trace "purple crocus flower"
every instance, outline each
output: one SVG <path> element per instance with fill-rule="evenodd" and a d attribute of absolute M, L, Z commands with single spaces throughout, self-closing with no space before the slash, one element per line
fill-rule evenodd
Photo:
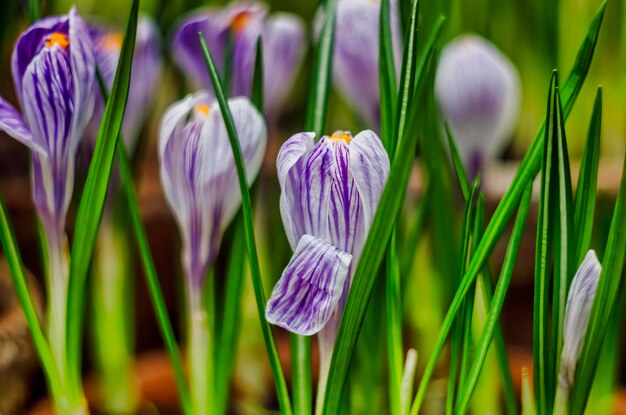
<path fill-rule="evenodd" d="M 161 166 L 161 179 L 167 201 L 174 215 L 180 231 L 183 246 L 182 261 L 184 270 L 190 284 L 196 288 L 200 286 L 208 266 L 217 254 L 222 234 L 234 215 L 241 202 L 241 196 L 238 190 L 238 178 L 230 143 L 218 103 L 210 98 L 208 92 L 201 91 L 174 104 L 166 110 L 161 126 L 159 141 L 159 154 Z M 250 184 L 254 180 L 260 168 L 266 145 L 267 137 L 264 119 L 247 98 L 239 97 L 228 100 L 239 137 Z"/>
<path fill-rule="evenodd" d="M 94 62 L 93 45 L 86 25 L 73 7 L 67 15 L 45 18 L 32 25 L 18 39 L 12 55 L 12 73 L 15 90 L 23 114 L 0 97 L 0 129 L 24 144 L 32 151 L 33 173 L 33 195 L 35 204 L 48 238 L 63 238 L 67 210 L 72 194 L 76 153 L 93 110 Z"/>
<path fill-rule="evenodd" d="M 365 123 L 373 128 L 378 128 L 380 123 L 379 68 L 379 24 L 381 4 L 379 0 L 339 0 L 336 5 L 336 24 L 333 61 L 333 80 L 335 86 L 341 94 L 363 119 Z M 400 29 L 396 1 L 392 0 L 390 14 L 395 66 L 398 73 L 401 66 L 400 60 L 401 52 Z M 315 22 L 316 31 L 319 35 L 323 22 L 324 13 L 320 9 Z"/>
<path fill-rule="evenodd" d="M 475 177 L 482 169 L 484 164 L 498 155 L 503 149 L 515 126 L 519 112 L 520 97 L 519 93 L 520 83 L 518 74 L 512 63 L 490 42 L 476 35 L 464 35 L 454 40 L 443 49 L 436 76 L 435 90 L 442 114 L 443 119 L 447 121 L 455 139 L 461 157 L 470 177 Z"/>
<path fill-rule="evenodd" d="M 235 2 L 222 9 L 207 8 L 198 10 L 182 20 L 175 31 L 172 43 L 172 49 L 174 60 L 182 71 L 199 87 L 212 90 L 212 85 L 207 72 L 202 52 L 198 40 L 198 31 L 203 34 L 218 67 L 223 67 L 229 35 L 232 35 L 233 47 L 233 71 L 231 79 L 231 95 L 250 96 L 252 85 L 257 39 L 262 35 L 264 68 L 264 93 L 265 109 L 269 118 L 275 117 L 290 90 L 303 58 L 305 49 L 304 24 L 297 16 L 281 12 L 268 17 L 268 10 L 262 3 L 246 2 Z"/>
<path fill-rule="evenodd" d="M 132 152 L 135 148 L 142 125 L 155 96 L 158 81 L 160 77 L 162 61 L 161 57 L 158 30 L 153 20 L 143 15 L 138 23 L 129 94 L 122 127 L 122 132 L 128 151 Z M 121 50 L 123 36 L 121 32 L 110 30 L 102 26 L 91 26 L 91 34 L 94 42 L 96 62 L 101 72 L 107 87 L 110 91 L 113 83 Z M 96 102 L 93 116 L 88 126 L 88 140 L 90 145 L 94 146 L 102 118 L 105 104 L 99 86 L 96 82 L 95 88 Z"/>
<path fill-rule="evenodd" d="M 337 132 L 330 136 L 325 136 L 314 145 L 314 133 L 301 133 L 293 136 L 283 144 L 278 154 L 277 167 L 281 190 L 280 205 L 282 217 L 287 236 L 294 253 L 272 293 L 266 307 L 266 317 L 269 322 L 301 335 L 320 334 L 320 352 L 321 356 L 320 387 L 323 390 L 338 327 L 351 282 L 389 171 L 389 159 L 377 135 L 368 129 L 354 136 L 347 132 Z"/>

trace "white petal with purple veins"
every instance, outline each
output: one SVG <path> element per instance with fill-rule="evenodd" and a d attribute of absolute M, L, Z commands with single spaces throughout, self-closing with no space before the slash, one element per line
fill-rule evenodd
<path fill-rule="evenodd" d="M 334 312 L 342 293 L 352 256 L 311 235 L 303 235 L 292 258 L 275 287 L 266 307 L 266 318 L 269 322 L 301 335 L 312 335 L 321 330 Z"/>
<path fill-rule="evenodd" d="M 16 109 L 1 97 L 0 98 L 0 130 L 19 141 L 23 144 L 27 146 L 32 150 L 45 154 L 45 150 L 41 145 L 34 141 L 31 133 L 27 126 L 26 126 L 22 117 Z"/>

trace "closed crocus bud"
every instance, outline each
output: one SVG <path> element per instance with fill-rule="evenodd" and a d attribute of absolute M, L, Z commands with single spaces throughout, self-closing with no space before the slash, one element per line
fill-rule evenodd
<path fill-rule="evenodd" d="M 161 72 L 162 60 L 160 49 L 158 30 L 153 20 L 143 15 L 138 23 L 128 99 L 122 126 L 122 134 L 129 153 L 134 150 L 143 123 L 157 91 L 157 85 Z M 100 26 L 91 26 L 91 33 L 95 48 L 96 62 L 105 82 L 107 89 L 111 90 L 114 79 L 120 54 L 123 37 L 123 33 Z M 100 85 L 95 86 L 96 103 L 93 116 L 88 127 L 88 138 L 92 147 L 94 146 L 103 114 L 105 103 L 100 90 Z"/>
<path fill-rule="evenodd" d="M 190 285 L 195 288 L 199 287 L 204 278 L 207 268 L 217 254 L 223 233 L 235 214 L 241 202 L 241 196 L 238 190 L 238 176 L 230 143 L 218 103 L 205 91 L 187 97 L 168 108 L 164 115 L 160 130 L 159 149 L 161 180 L 166 198 L 178 225 L 182 241 L 182 264 Z M 267 138 L 265 123 L 262 116 L 247 98 L 240 97 L 228 100 L 238 135 L 250 184 L 258 173 L 265 150 Z"/>
<path fill-rule="evenodd" d="M 0 129 L 27 146 L 32 152 L 34 202 L 47 235 L 59 238 L 63 235 L 67 209 L 72 195 L 76 154 L 86 126 L 92 114 L 94 98 L 93 90 L 95 74 L 93 45 L 87 27 L 73 7 L 67 15 L 45 18 L 32 25 L 17 40 L 12 57 L 12 73 L 15 90 L 22 110 L 22 114 L 0 97 Z"/>
<path fill-rule="evenodd" d="M 251 96 L 252 82 L 255 64 L 257 39 L 261 36 L 263 44 L 264 78 L 264 103 L 269 119 L 276 116 L 292 85 L 303 58 L 305 49 L 304 24 L 297 16 L 285 13 L 278 13 L 269 17 L 267 9 L 262 3 L 248 2 L 235 2 L 222 9 L 202 9 L 183 19 L 176 28 L 172 43 L 172 50 L 175 62 L 182 71 L 199 87 L 212 90 L 212 86 L 198 39 L 198 32 L 202 33 L 219 69 L 224 68 L 226 52 L 230 36 L 232 40 L 233 56 L 231 80 L 231 95 Z"/>
<path fill-rule="evenodd" d="M 333 83 L 340 93 L 359 114 L 368 126 L 378 129 L 380 123 L 379 70 L 379 53 L 380 43 L 379 26 L 381 4 L 380 0 L 339 0 L 336 5 L 336 16 L 333 64 Z M 395 66 L 398 72 L 401 66 L 400 31 L 396 0 L 391 0 L 390 5 L 390 19 L 395 62 Z M 316 21 L 316 32 L 320 32 L 323 22 L 324 12 L 319 12 Z"/>
<path fill-rule="evenodd" d="M 443 49 L 436 76 L 435 89 L 443 120 L 448 123 L 469 176 L 474 177 L 481 171 L 485 163 L 495 157 L 502 151 L 510 136 L 518 118 L 520 99 L 519 91 L 520 85 L 518 73 L 512 63 L 490 42 L 476 35 L 464 35 L 454 40 Z"/>

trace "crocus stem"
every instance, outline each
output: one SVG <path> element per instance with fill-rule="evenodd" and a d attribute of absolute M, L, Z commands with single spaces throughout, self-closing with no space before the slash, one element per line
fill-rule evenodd
<path fill-rule="evenodd" d="M 194 283 L 190 281 L 187 286 L 188 292 L 188 306 L 189 312 L 188 362 L 191 392 L 192 410 L 193 415 L 208 415 L 213 413 L 214 396 L 214 357 L 211 330 L 210 318 L 213 318 L 213 303 L 212 298 L 214 293 L 212 289 L 213 281 L 213 275 L 208 275 L 205 281 L 208 286 L 207 301 L 205 302 L 204 290 L 200 287 L 194 286 Z"/>
<path fill-rule="evenodd" d="M 107 212 L 102 221 L 96 247 L 96 254 L 94 258 L 94 277 L 93 292 L 95 341 L 94 352 L 97 367 L 99 371 L 104 409 L 110 413 L 134 413 L 137 408 L 137 393 L 133 373 L 133 329 L 131 267 L 129 242 L 120 226 Z M 111 342 L 110 338 L 115 338 L 116 342 Z"/>
<path fill-rule="evenodd" d="M 317 393 L 315 411 L 315 415 L 321 415 L 323 412 L 325 394 L 329 372 L 337 331 L 341 316 L 336 311 L 325 327 L 319 332 L 318 336 L 319 358 L 320 362 L 319 369 Z"/>
<path fill-rule="evenodd" d="M 569 388 L 565 386 L 559 381 L 557 388 L 554 407 L 554 415 L 564 415 L 568 413 Z"/>

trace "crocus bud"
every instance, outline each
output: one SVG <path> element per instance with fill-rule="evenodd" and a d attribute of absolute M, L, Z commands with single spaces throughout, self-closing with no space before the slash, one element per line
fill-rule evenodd
<path fill-rule="evenodd" d="M 132 152 L 136 145 L 139 134 L 146 116 L 155 96 L 161 71 L 162 61 L 160 50 L 158 30 L 153 20 L 143 15 L 138 23 L 128 100 L 122 126 L 122 134 L 128 151 Z M 112 86 L 119 59 L 123 37 L 122 33 L 99 26 L 91 26 L 91 32 L 95 49 L 96 64 L 101 72 L 108 91 Z M 90 146 L 94 146 L 103 114 L 105 103 L 102 96 L 99 85 L 95 85 L 96 102 L 93 116 L 89 124 L 87 133 Z"/>
<path fill-rule="evenodd" d="M 379 25 L 381 4 L 380 0 L 339 0 L 336 5 L 336 18 L 333 63 L 333 83 L 340 93 L 364 120 L 367 125 L 373 128 L 378 128 L 380 120 L 379 73 Z M 395 66 L 398 73 L 401 67 L 400 29 L 396 1 L 392 0 L 390 4 L 390 17 Z M 316 32 L 320 31 L 322 26 L 324 13 L 320 12 L 317 17 L 316 24 Z"/>
<path fill-rule="evenodd" d="M 286 13 L 281 13 L 268 17 L 268 11 L 262 3 L 248 2 L 235 2 L 222 9 L 201 9 L 183 19 L 176 28 L 172 43 L 174 61 L 183 72 L 199 87 L 212 90 L 212 85 L 207 72 L 202 51 L 198 39 L 198 32 L 202 33 L 212 54 L 218 68 L 224 68 L 229 35 L 232 39 L 233 55 L 231 82 L 231 95 L 251 96 L 252 82 L 256 53 L 257 40 L 261 35 L 263 44 L 264 78 L 264 104 L 269 118 L 275 117 L 290 90 L 303 58 L 305 48 L 304 25 L 300 18 Z"/>
<path fill-rule="evenodd" d="M 78 147 L 93 111 L 95 70 L 93 45 L 88 28 L 73 7 L 67 15 L 44 18 L 31 26 L 17 39 L 12 58 L 12 73 L 15 90 L 22 110 L 22 114 L 0 97 L 0 129 L 27 146 L 32 152 L 33 174 L 33 195 L 36 208 L 49 237 L 63 235 L 67 211 L 73 190 L 75 160 Z"/>
<path fill-rule="evenodd" d="M 223 233 L 235 214 L 241 202 L 236 168 L 231 146 L 218 103 L 209 97 L 206 90 L 187 97 L 168 108 L 164 114 L 159 136 L 159 154 L 161 166 L 161 180 L 166 198 L 178 225 L 182 241 L 182 261 L 184 270 L 192 287 L 200 286 L 208 266 L 217 254 Z M 260 168 L 266 145 L 267 137 L 264 119 L 247 98 L 239 97 L 228 100 L 240 142 L 249 183 L 254 180 Z"/>
<path fill-rule="evenodd" d="M 518 117 L 520 98 L 519 93 L 520 85 L 518 73 L 512 63 L 490 42 L 476 35 L 464 35 L 454 40 L 443 49 L 436 76 L 435 89 L 443 120 L 448 123 L 453 134 L 462 159 L 469 176 L 474 177 L 482 170 L 484 163 L 497 156 L 503 149 L 512 132 Z"/>
<path fill-rule="evenodd" d="M 559 374 L 559 384 L 565 385 L 569 389 L 573 383 L 574 377 L 582 346 L 587 330 L 590 315 L 598 283 L 602 268 L 594 251 L 590 250 L 586 255 L 571 284 L 568 296 L 563 327 L 563 344 Z"/>

